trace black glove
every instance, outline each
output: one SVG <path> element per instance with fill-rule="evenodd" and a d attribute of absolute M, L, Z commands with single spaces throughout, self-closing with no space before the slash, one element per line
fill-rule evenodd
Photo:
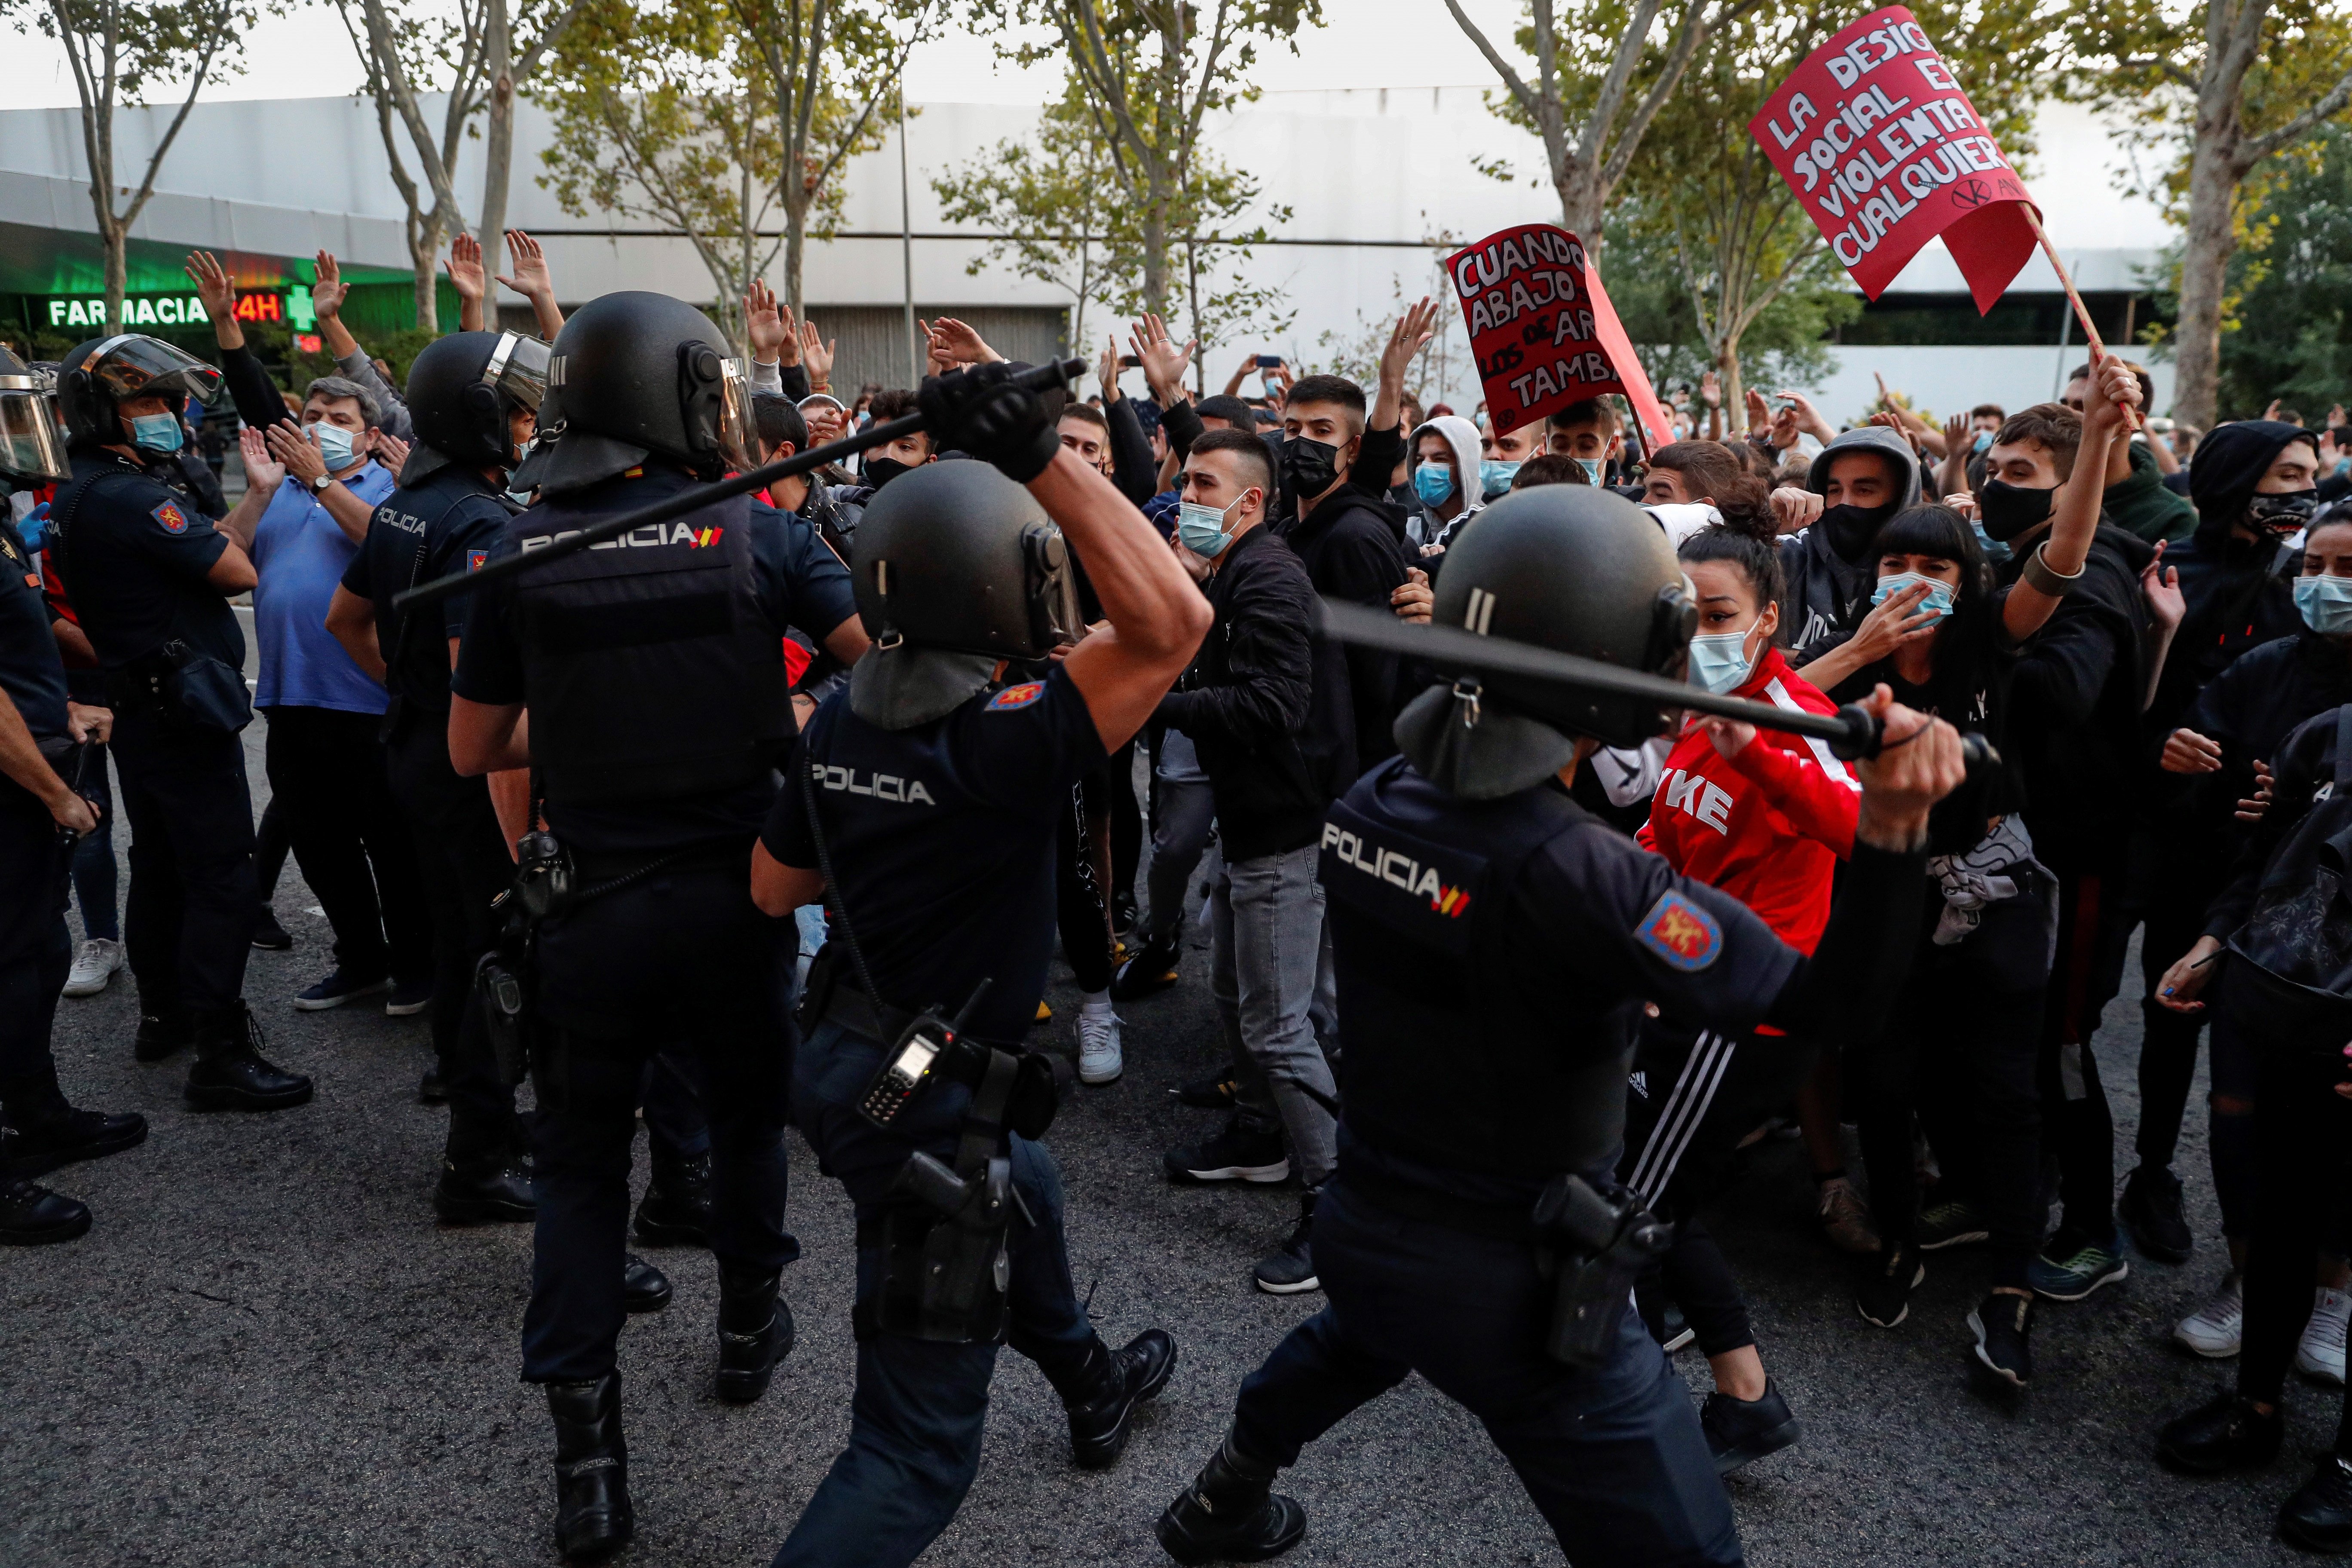
<path fill-rule="evenodd" d="M 1038 395 L 1010 383 L 1019 368 L 1006 363 L 992 363 L 923 380 L 917 397 L 936 448 L 961 450 L 987 460 L 1014 480 L 1025 483 L 1047 468 L 1060 447 L 1059 432 Z"/>

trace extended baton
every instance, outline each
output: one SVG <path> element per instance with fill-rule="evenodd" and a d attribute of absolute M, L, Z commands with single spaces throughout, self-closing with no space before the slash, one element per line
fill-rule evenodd
<path fill-rule="evenodd" d="M 927 428 L 920 412 L 871 426 L 845 438 L 709 485 L 698 486 L 639 510 L 608 518 L 529 552 L 498 558 L 471 572 L 455 574 L 416 585 L 394 596 L 393 609 L 405 612 L 552 562 L 640 527 L 668 521 L 727 498 L 762 489 L 783 478 L 793 477 Z M 1065 383 L 1085 373 L 1087 361 L 1073 358 L 1031 368 L 1010 378 L 1006 384 L 1038 392 Z"/>
<path fill-rule="evenodd" d="M 1445 668 L 1538 679 L 1600 695 L 1627 697 L 1739 721 L 1757 727 L 1822 739 L 1841 758 L 1875 757 L 1881 748 L 1883 724 L 1859 704 L 1848 704 L 1831 715 L 1797 710 L 1720 694 L 1651 674 L 1528 644 L 1442 625 L 1408 623 L 1377 607 L 1324 598 L 1318 603 L 1321 631 L 1333 639 L 1417 658 Z M 1981 735 L 1966 731 L 1959 737 L 1969 766 L 1999 763 L 1999 752 Z"/>

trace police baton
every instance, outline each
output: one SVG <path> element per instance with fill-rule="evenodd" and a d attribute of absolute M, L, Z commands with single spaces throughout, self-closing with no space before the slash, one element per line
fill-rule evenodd
<path fill-rule="evenodd" d="M 1832 714 L 1812 713 L 1724 695 L 1654 675 L 1528 644 L 1441 625 L 1408 623 L 1380 608 L 1325 598 L 1319 601 L 1320 631 L 1329 638 L 1415 658 L 1445 668 L 1541 680 L 1595 694 L 1654 701 L 1663 709 L 1682 709 L 1822 740 L 1842 759 L 1869 758 L 1880 752 L 1883 724 L 1860 704 L 1849 704 Z M 1997 750 L 1980 734 L 1962 732 L 1962 750 L 1970 768 L 2000 761 Z"/>
<path fill-rule="evenodd" d="M 709 485 L 700 485 L 639 510 L 611 517 L 525 553 L 497 558 L 470 572 L 454 574 L 416 585 L 394 596 L 393 609 L 403 613 L 548 563 L 641 527 L 675 519 L 721 500 L 763 489 L 782 479 L 796 476 L 927 428 L 920 412 L 873 426 L 842 439 Z M 1068 382 L 1086 372 L 1087 361 L 1072 358 L 1034 367 L 1011 376 L 1005 384 L 1039 392 Z"/>

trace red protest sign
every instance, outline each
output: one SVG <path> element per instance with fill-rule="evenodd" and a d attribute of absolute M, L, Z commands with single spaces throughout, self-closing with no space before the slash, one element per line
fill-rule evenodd
<path fill-rule="evenodd" d="M 1875 300 L 1927 242 L 1940 236 L 1969 282 L 1980 313 L 1990 310 L 2026 262 L 2036 243 L 2026 189 L 1924 30 L 1907 9 L 1896 5 L 1871 12 L 1842 30 L 1799 65 L 1748 128 L 1865 295 Z"/>
<path fill-rule="evenodd" d="M 1557 226 L 1527 223 L 1492 235 L 1447 258 L 1446 267 L 1465 311 L 1490 417 L 1496 431 L 1513 430 L 1579 402 L 1612 394 L 1628 396 L 1653 446 L 1672 439 L 1668 424 L 1580 240 Z"/>

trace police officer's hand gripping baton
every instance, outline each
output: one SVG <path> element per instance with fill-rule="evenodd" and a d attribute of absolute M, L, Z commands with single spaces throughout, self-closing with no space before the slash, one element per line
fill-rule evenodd
<path fill-rule="evenodd" d="M 641 527 L 668 521 L 732 496 L 761 490 L 782 479 L 793 477 L 926 429 L 925 418 L 919 411 L 885 423 L 878 423 L 835 442 L 743 472 L 713 484 L 697 486 L 640 510 L 612 517 L 523 554 L 496 558 L 472 572 L 454 574 L 416 585 L 394 596 L 392 608 L 402 613 L 545 564 Z M 1087 362 L 1073 358 L 1037 366 L 1009 378 L 1005 384 L 1039 393 L 1084 374 Z"/>
<path fill-rule="evenodd" d="M 1713 692 L 1665 678 L 1513 640 L 1482 635 L 1450 626 L 1406 623 L 1387 610 L 1324 597 L 1319 604 L 1320 630 L 1330 638 L 1415 658 L 1444 668 L 1540 680 L 1593 693 L 1655 701 L 1661 709 L 1683 709 L 1822 740 L 1837 756 L 1848 759 L 1874 757 L 1881 749 L 1883 724 L 1860 704 L 1848 704 L 1832 715 L 1795 710 Z M 1963 752 L 1970 767 L 2000 761 L 1998 752 L 1982 735 L 1968 732 L 1961 735 Z"/>

